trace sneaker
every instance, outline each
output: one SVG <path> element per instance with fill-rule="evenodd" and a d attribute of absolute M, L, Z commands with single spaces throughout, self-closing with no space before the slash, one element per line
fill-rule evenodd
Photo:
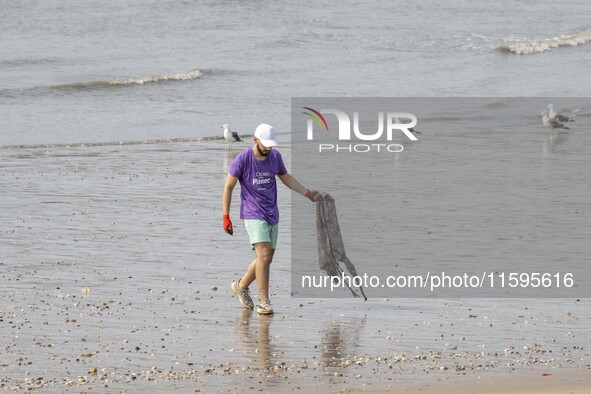
<path fill-rule="evenodd" d="M 239 281 L 232 281 L 231 286 L 232 289 L 234 293 L 235 293 L 239 300 L 242 305 L 247 308 L 252 309 L 254 308 L 254 304 L 249 292 L 248 288 L 244 289 L 239 286 Z"/>
<path fill-rule="evenodd" d="M 263 301 L 258 305 L 257 309 L 257 313 L 263 315 L 272 315 L 274 312 L 271 303 L 269 299 Z"/>

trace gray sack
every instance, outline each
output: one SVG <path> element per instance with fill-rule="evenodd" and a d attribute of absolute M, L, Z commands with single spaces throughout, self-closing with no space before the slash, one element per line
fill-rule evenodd
<path fill-rule="evenodd" d="M 342 262 L 351 276 L 357 276 L 356 269 L 346 255 L 344 244 L 342 238 L 337 215 L 335 200 L 327 193 L 322 192 L 322 200 L 316 203 L 316 221 L 319 264 L 320 268 L 330 276 L 340 277 L 344 274 L 344 270 L 340 267 L 339 262 Z M 355 297 L 359 297 L 359 294 L 349 286 L 349 288 Z M 367 300 L 362 287 L 358 287 L 365 300 Z"/>

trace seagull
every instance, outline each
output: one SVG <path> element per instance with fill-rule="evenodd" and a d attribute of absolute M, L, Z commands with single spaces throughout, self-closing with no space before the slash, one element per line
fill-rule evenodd
<path fill-rule="evenodd" d="M 557 129 L 563 129 L 570 130 L 569 128 L 565 126 L 557 120 L 555 119 L 549 118 L 545 111 L 540 114 L 541 115 L 543 124 L 547 127 L 551 127 L 552 130 Z"/>
<path fill-rule="evenodd" d="M 554 109 L 553 104 L 550 104 L 547 106 L 548 110 L 548 116 L 550 119 L 554 119 L 559 121 L 561 122 L 565 122 L 574 121 L 574 120 L 570 118 L 559 113 L 556 113 Z"/>
<path fill-rule="evenodd" d="M 220 126 L 224 129 L 223 130 L 224 139 L 229 143 L 228 148 L 229 149 L 231 149 L 234 142 L 241 142 L 243 141 L 237 133 L 238 132 L 230 131 L 230 127 L 228 124 L 224 124 Z"/>

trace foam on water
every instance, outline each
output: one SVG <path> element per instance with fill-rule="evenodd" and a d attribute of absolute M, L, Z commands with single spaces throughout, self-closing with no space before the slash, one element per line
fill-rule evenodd
<path fill-rule="evenodd" d="M 220 136 L 209 136 L 211 137 L 187 138 L 154 139 L 144 140 L 116 141 L 104 142 L 69 143 L 45 144 L 32 144 L 10 145 L 0 145 L 0 150 L 23 150 L 27 149 L 72 148 L 97 147 L 108 146 L 146 145 L 153 145 L 177 143 L 196 142 L 203 141 L 220 140 L 224 138 Z"/>
<path fill-rule="evenodd" d="M 552 50 L 552 49 L 564 46 L 576 46 L 584 44 L 591 41 L 591 31 L 587 31 L 585 32 L 549 38 L 537 41 L 526 42 L 515 44 L 502 44 L 497 47 L 497 50 L 504 53 L 511 53 L 521 55 L 534 54 Z"/>
<path fill-rule="evenodd" d="M 94 89 L 108 87 L 114 87 L 134 85 L 141 85 L 149 83 L 172 81 L 185 81 L 200 78 L 203 72 L 199 69 L 193 69 L 181 73 L 165 74 L 134 77 L 125 79 L 102 80 L 87 82 L 77 82 L 55 85 L 51 86 L 51 88 L 58 89 Z"/>

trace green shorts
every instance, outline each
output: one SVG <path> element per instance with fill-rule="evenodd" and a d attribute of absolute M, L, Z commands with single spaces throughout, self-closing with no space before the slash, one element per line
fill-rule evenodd
<path fill-rule="evenodd" d="M 254 244 L 264 242 L 271 243 L 272 249 L 275 249 L 277 241 L 278 235 L 278 224 L 271 225 L 266 222 L 262 220 L 254 219 L 245 219 L 244 222 L 246 230 L 249 236 L 250 242 L 254 250 Z"/>

